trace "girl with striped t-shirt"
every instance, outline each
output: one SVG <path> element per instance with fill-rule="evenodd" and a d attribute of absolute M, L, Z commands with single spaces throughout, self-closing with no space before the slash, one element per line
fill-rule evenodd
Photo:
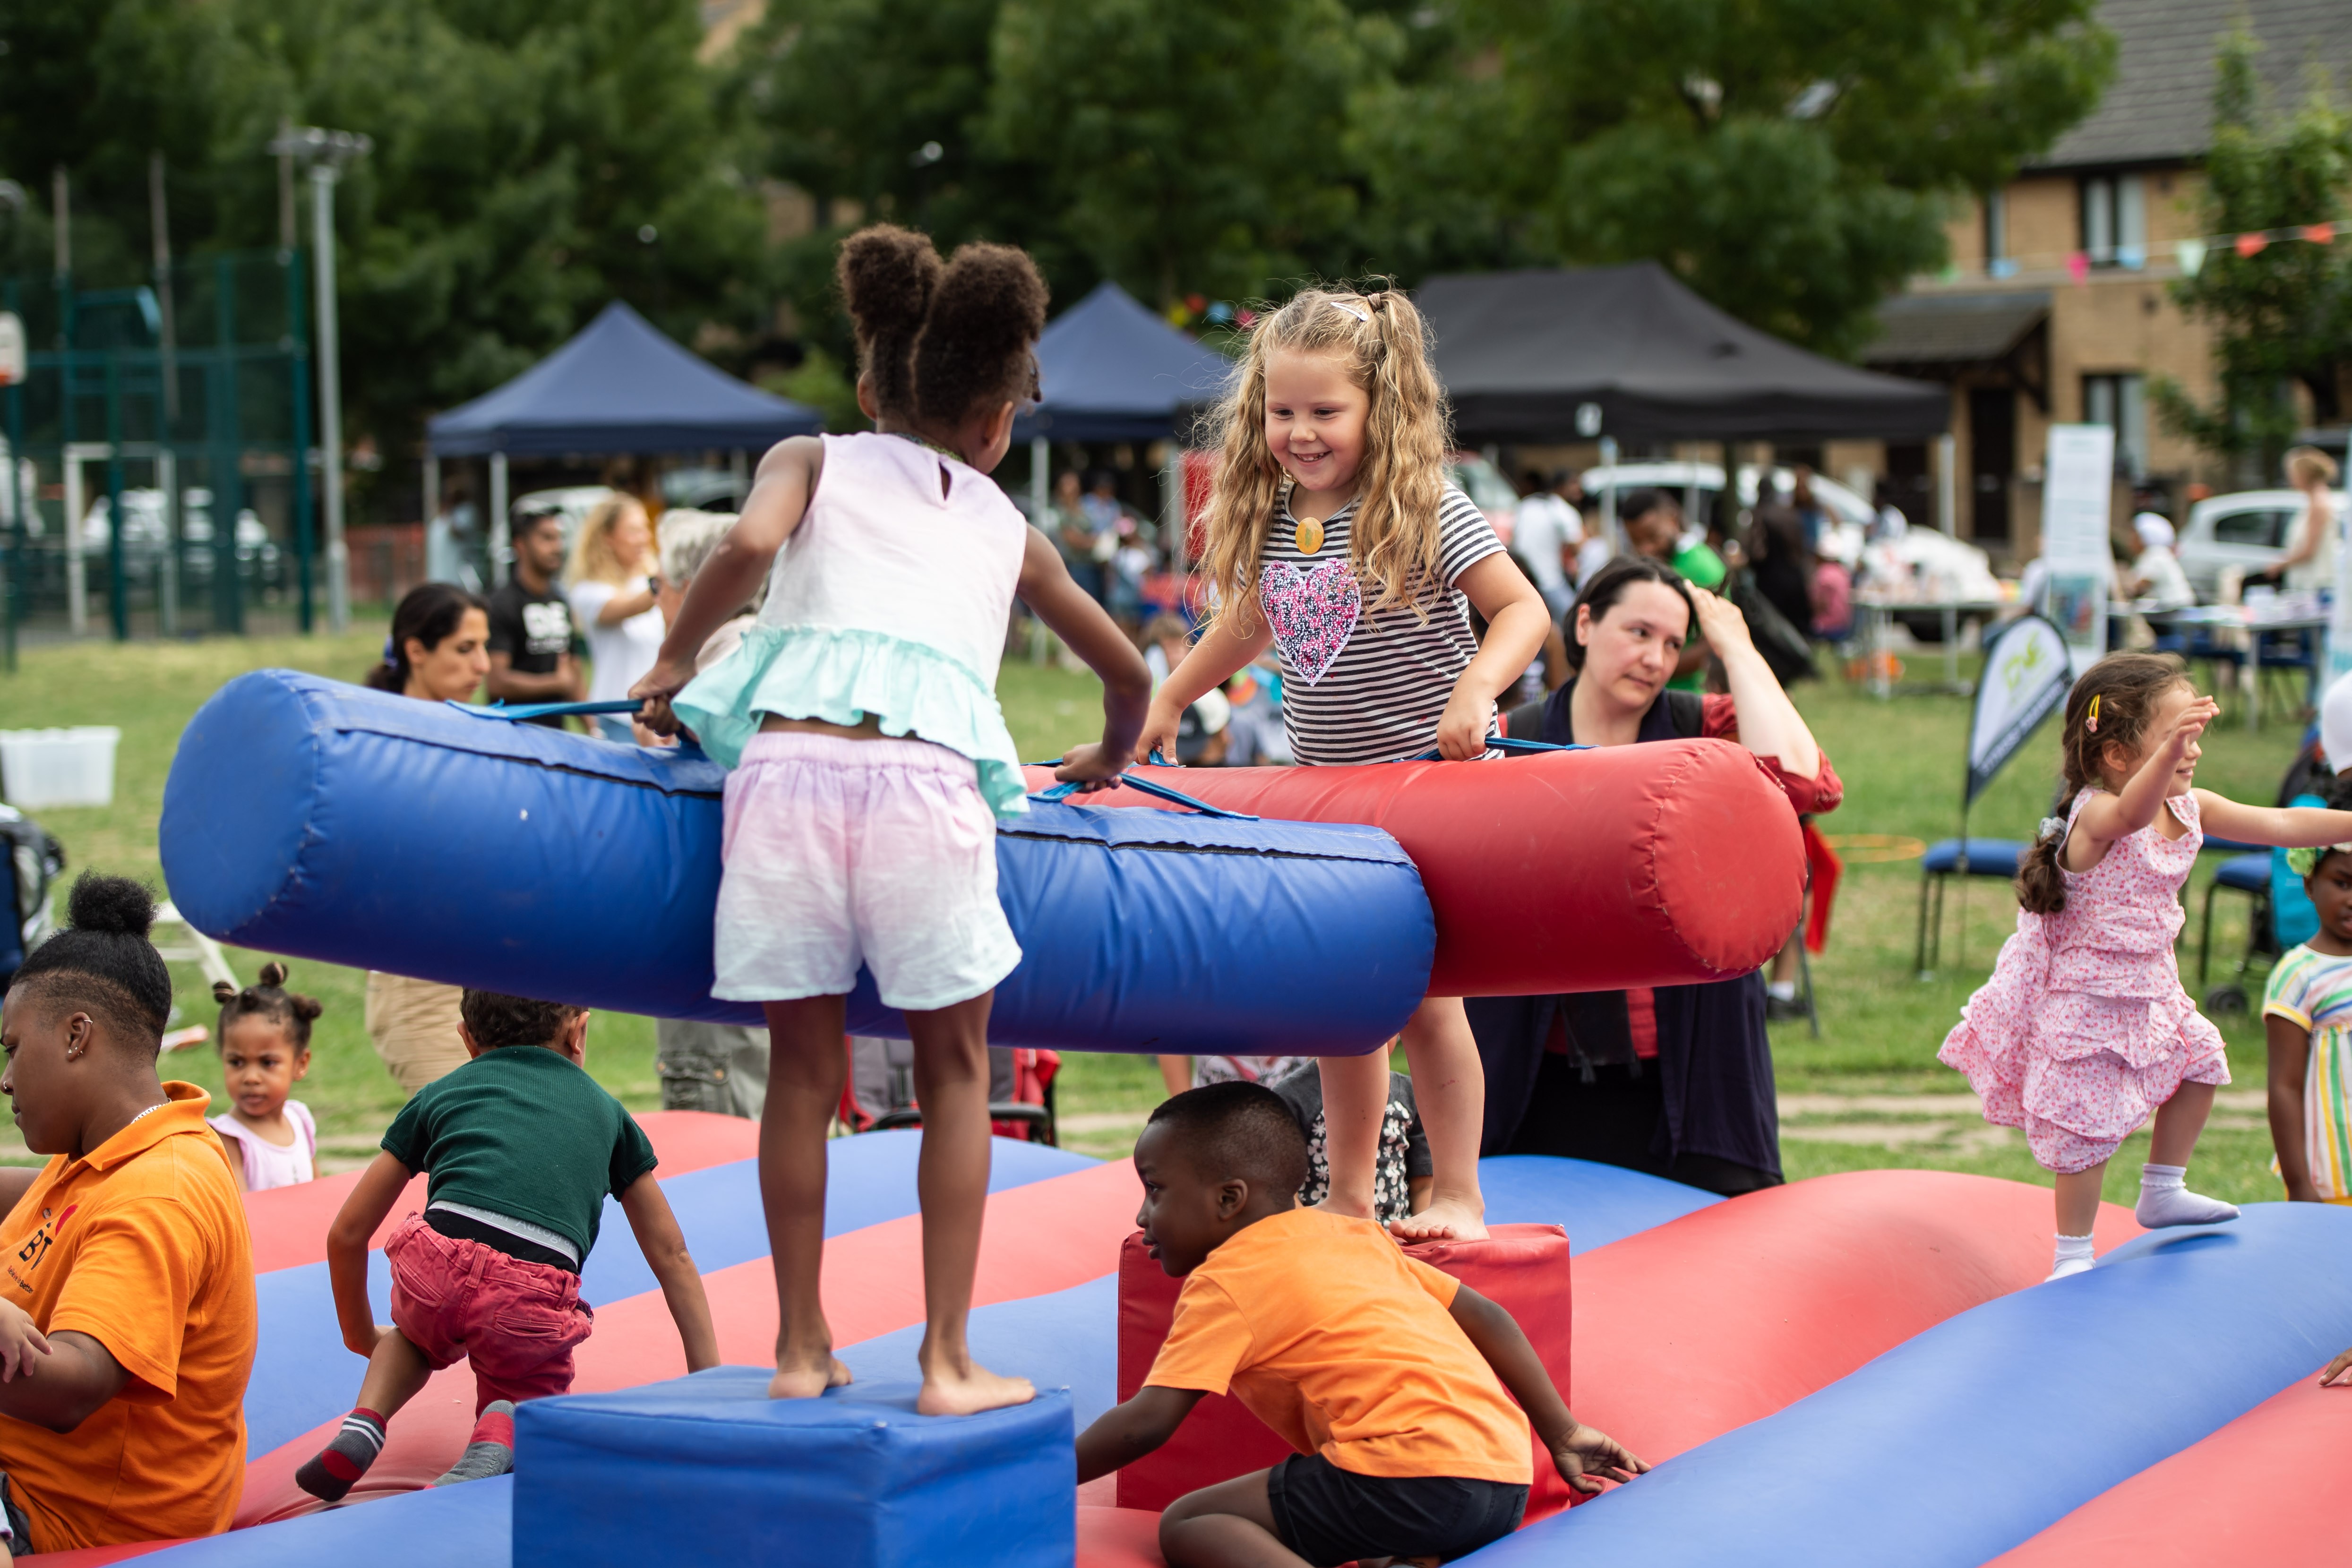
<path fill-rule="evenodd" d="M 1296 759 L 1306 765 L 1379 764 L 1435 749 L 1448 760 L 1480 758 L 1494 730 L 1497 699 L 1538 655 L 1549 624 L 1543 601 L 1469 499 L 1447 482 L 1448 418 L 1419 313 L 1399 292 L 1308 289 L 1255 325 L 1232 392 L 1221 406 L 1222 463 L 1205 517 L 1205 565 L 1217 605 L 1209 628 L 1157 693 L 1136 755 L 1171 754 L 1184 709 L 1272 645 L 1281 663 L 1286 727 Z M 1478 1239 L 1486 1235 L 1476 1169 L 1484 1111 L 1483 1069 L 1459 998 L 1427 998 L 1402 1034 L 1434 1166 L 1429 1205 L 1391 1228 L 1406 1239 Z M 1373 1215 L 1376 1150 L 1387 1102 L 1387 1052 L 1321 1062 L 1332 1190 L 1322 1206 L 1356 1218 Z M 1472 633 L 1467 611 L 1474 603 L 1489 626 L 1483 646 Z"/>
<path fill-rule="evenodd" d="M 2288 1199 L 2352 1205 L 2352 843 L 2288 851 L 2289 866 L 2301 873 L 2319 918 L 2319 929 L 2305 942 L 2289 949 L 2272 970 L 2263 1008 L 2269 1059 L 2268 1112 L 2277 1156 L 2272 1168 L 2283 1177 Z"/>

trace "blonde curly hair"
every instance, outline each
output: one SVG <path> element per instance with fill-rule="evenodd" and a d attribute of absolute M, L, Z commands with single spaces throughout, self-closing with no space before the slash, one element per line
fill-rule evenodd
<path fill-rule="evenodd" d="M 1234 614 L 1237 629 L 1247 634 L 1260 567 L 1286 477 L 1265 436 L 1265 366 L 1276 351 L 1331 355 L 1370 400 L 1356 509 L 1349 530 L 1349 559 L 1361 586 L 1377 591 L 1371 608 L 1408 605 L 1425 617 L 1419 601 L 1441 570 L 1440 508 L 1452 443 L 1450 413 L 1429 356 L 1430 334 L 1420 313 L 1401 291 L 1310 287 L 1255 324 L 1228 394 L 1211 418 L 1222 457 L 1203 520 L 1206 541 L 1203 564 L 1215 596 L 1217 619 Z"/>

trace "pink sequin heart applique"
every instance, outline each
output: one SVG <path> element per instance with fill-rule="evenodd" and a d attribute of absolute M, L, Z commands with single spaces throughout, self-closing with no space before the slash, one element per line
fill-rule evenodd
<path fill-rule="evenodd" d="M 1304 570 L 1287 561 L 1268 563 L 1262 573 L 1260 598 L 1275 641 L 1285 662 L 1298 677 L 1312 687 L 1341 653 L 1357 622 L 1360 608 L 1360 591 L 1349 560 L 1339 557 Z"/>

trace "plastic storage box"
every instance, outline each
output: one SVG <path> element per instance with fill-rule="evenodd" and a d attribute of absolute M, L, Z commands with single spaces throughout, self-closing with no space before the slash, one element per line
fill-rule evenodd
<path fill-rule="evenodd" d="M 116 753 L 121 732 L 115 727 L 78 727 L 69 728 L 0 731 L 0 798 L 21 810 L 110 805 L 112 799 Z"/>

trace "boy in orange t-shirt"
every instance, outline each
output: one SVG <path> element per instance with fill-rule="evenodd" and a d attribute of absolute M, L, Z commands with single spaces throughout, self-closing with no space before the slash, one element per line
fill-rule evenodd
<path fill-rule="evenodd" d="M 1361 1559 L 1454 1559 L 1512 1532 L 1522 1519 L 1531 1480 L 1526 1430 L 1532 1424 L 1567 1484 L 1588 1494 L 1649 1468 L 1605 1435 L 1576 1422 L 1509 1313 L 1444 1273 L 1410 1259 L 1380 1224 L 1298 1207 L 1295 1197 L 1307 1172 L 1307 1142 L 1281 1097 L 1255 1084 L 1223 1082 L 1171 1097 L 1155 1111 L 1133 1156 L 1146 1192 L 1138 1225 L 1166 1272 L 1185 1279 L 1169 1333 L 1143 1388 L 1077 1438 L 1078 1480 L 1088 1481 L 1160 1448 L 1203 1395 L 1231 1393 L 1300 1451 L 1277 1466 L 1186 1495 L 1162 1513 L 1160 1545 L 1171 1568 L 1305 1563 L 1319 1568 Z"/>
<path fill-rule="evenodd" d="M 29 1150 L 52 1156 L 44 1168 L 0 1175 L 0 1565 L 28 1553 L 213 1534 L 231 1526 L 244 1477 L 246 1437 L 242 1403 L 257 1337 L 254 1273 L 243 1206 L 223 1146 L 205 1119 L 206 1093 L 192 1084 L 159 1081 L 156 1056 L 172 995 L 168 972 L 147 936 L 154 909 L 151 893 L 127 879 L 84 875 L 69 895 L 70 925 L 28 956 L 0 1004 L 0 1039 L 9 1062 L 0 1081 Z"/>

